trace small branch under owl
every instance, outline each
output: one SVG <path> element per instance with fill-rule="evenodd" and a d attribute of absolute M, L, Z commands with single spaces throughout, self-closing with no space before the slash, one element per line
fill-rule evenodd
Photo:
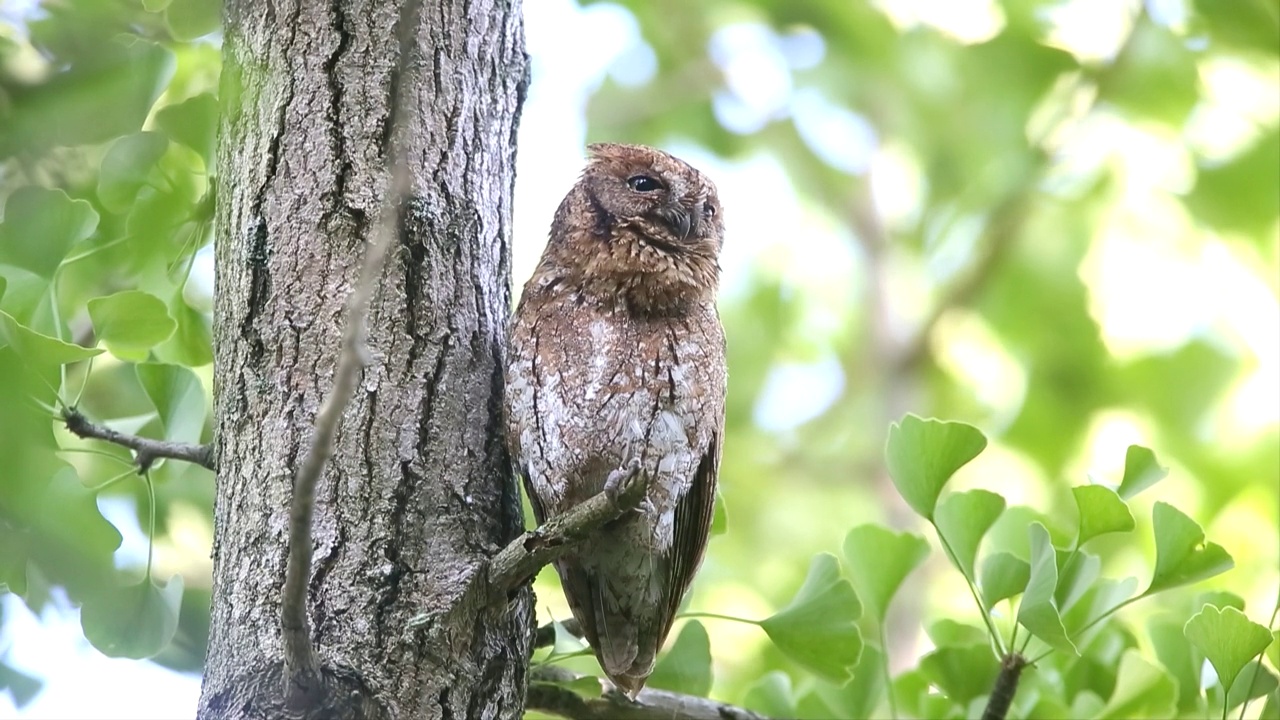
<path fill-rule="evenodd" d="M 512 541 L 492 559 L 490 566 L 488 596 L 493 603 L 504 603 L 510 592 L 529 580 L 543 567 L 552 562 L 594 534 L 604 525 L 635 508 L 644 496 L 647 484 L 645 474 L 634 467 L 621 478 L 615 487 L 610 487 L 531 531 L 526 532 Z"/>

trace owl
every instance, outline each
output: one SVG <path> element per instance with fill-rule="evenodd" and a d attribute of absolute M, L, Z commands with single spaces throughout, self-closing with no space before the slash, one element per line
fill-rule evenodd
<path fill-rule="evenodd" d="M 648 488 L 637 508 L 615 520 L 555 563 L 568 603 L 608 678 L 632 700 L 642 689 L 703 556 L 712 516 L 723 439 L 726 374 L 724 335 L 715 304 L 724 225 L 715 187 L 704 174 L 672 155 L 643 145 L 595 144 L 580 179 L 558 207 L 541 261 L 525 286 L 513 323 L 505 399 L 508 440 L 540 524 L 593 496 L 626 471 L 644 473 Z"/>

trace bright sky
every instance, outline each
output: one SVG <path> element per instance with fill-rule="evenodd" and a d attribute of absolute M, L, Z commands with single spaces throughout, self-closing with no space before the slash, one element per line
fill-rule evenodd
<path fill-rule="evenodd" d="M 1254 368 L 1237 387 L 1222 418 L 1229 428 L 1248 432 L 1280 421 L 1280 310 L 1271 291 L 1223 242 L 1201 245 L 1164 241 L 1192 232 L 1190 220 L 1167 193 L 1185 190 L 1193 164 L 1184 143 L 1229 154 L 1255 122 L 1274 122 L 1279 113 L 1275 76 L 1223 61 L 1208 68 L 1209 102 L 1198 111 L 1185 139 L 1102 116 L 1064 131 L 1053 139 L 1076 171 L 1098 162 L 1122 162 L 1127 200 L 1106 223 L 1101 240 L 1080 271 L 1094 289 L 1094 312 L 1110 349 L 1121 356 L 1174 347 L 1207 328 L 1225 329 L 1255 356 Z M 572 0 L 542 0 L 526 4 L 526 30 L 535 73 L 521 123 L 515 210 L 514 277 L 518 287 L 530 273 L 542 248 L 554 209 L 580 171 L 585 133 L 584 108 L 589 93 L 609 71 L 618 82 L 645 82 L 655 61 L 628 13 L 604 4 L 580 11 Z M 819 61 L 824 48 L 816 34 L 779 43 L 763 26 L 741 25 L 722 29 L 712 41 L 711 56 L 725 70 L 730 92 L 716 100 L 716 112 L 726 127 L 749 132 L 782 113 L 795 117 L 803 139 L 830 165 L 854 173 L 873 166 L 877 201 L 888 222 L 908 217 L 918 208 L 919 176 L 908 151 L 882 145 L 870 125 L 857 114 L 835 106 L 814 90 L 792 88 L 790 69 Z M 731 297 L 745 290 L 749 268 L 771 273 L 816 298 L 803 322 L 820 334 L 839 320 L 823 308 L 847 307 L 857 261 L 842 230 L 800 204 L 777 163 L 765 156 L 728 164 L 690 146 L 670 148 L 717 179 L 728 222 L 723 293 Z M 90 647 L 80 631 L 77 611 L 61 599 L 36 619 L 18 598 L 1 597 L 4 619 L 0 656 L 16 667 L 46 680 L 45 690 L 18 716 L 29 718 L 193 718 L 199 693 L 198 677 L 174 674 L 150 663 L 108 659 Z M 986 400 L 993 408 L 1017 407 L 1021 369 L 977 317 L 960 313 L 944 322 L 943 365 L 992 392 Z M 844 385 L 839 362 L 829 351 L 812 362 L 780 365 L 769 378 L 757 406 L 757 421 L 772 429 L 790 428 L 822 412 Z M 1126 4 L 1107 0 L 1078 0 L 1056 11 L 1056 42 L 1083 57 L 1108 58 L 1125 33 Z M 1000 31 L 1004 19 L 992 0 L 882 2 L 899 25 L 930 24 L 965 42 L 978 42 Z M 1109 463 L 1136 430 L 1131 421 L 1111 419 L 1098 425 L 1089 462 Z M 126 537 L 117 562 L 132 565 L 145 555 L 145 539 L 130 511 L 103 501 L 103 510 Z M 1177 2 L 1155 2 L 1152 10 L 1178 23 Z M 7 695 L 0 695 L 0 718 L 17 714 Z M 211 255 L 206 253 L 203 277 L 211 278 Z M 799 234 L 811 239 L 803 245 L 786 242 Z"/>

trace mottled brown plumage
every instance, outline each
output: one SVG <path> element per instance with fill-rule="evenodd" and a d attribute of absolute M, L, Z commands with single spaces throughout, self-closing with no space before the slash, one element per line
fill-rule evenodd
<path fill-rule="evenodd" d="M 590 162 L 557 211 L 541 262 L 524 288 L 513 328 L 506 397 L 509 439 L 540 523 L 601 492 L 611 473 L 636 462 L 649 481 L 640 507 L 614 522 L 556 564 L 570 606 L 608 677 L 633 699 L 642 688 L 703 555 L 711 521 L 723 433 L 726 372 L 723 333 L 715 305 L 723 224 L 714 185 L 700 172 L 673 156 L 645 146 L 592 145 Z"/>

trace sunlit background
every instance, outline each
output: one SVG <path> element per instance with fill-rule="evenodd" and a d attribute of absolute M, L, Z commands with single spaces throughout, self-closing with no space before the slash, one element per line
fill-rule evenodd
<path fill-rule="evenodd" d="M 881 456 L 887 425 L 905 412 L 966 420 L 992 437 L 992 448 L 957 478 L 957 487 L 986 487 L 1068 526 L 1067 487 L 1093 479 L 1116 483 L 1128 444 L 1148 445 L 1172 471 L 1156 492 L 1135 501 L 1139 526 L 1110 575 L 1148 564 L 1150 503 L 1171 498 L 1236 558 L 1237 569 L 1209 583 L 1240 594 L 1260 621 L 1277 600 L 1280 466 L 1280 139 L 1280 49 L 1274 45 L 1280 13 L 1272 2 L 1225 10 L 1213 2 L 1090 0 L 749 1 L 591 3 L 535 0 L 524 7 L 533 79 L 520 125 L 513 274 L 517 292 L 539 257 L 552 213 L 581 168 L 585 143 L 600 140 L 653 143 L 685 158 L 717 181 L 728 224 L 720 302 L 730 344 L 731 392 L 722 482 L 729 532 L 714 539 L 688 608 L 751 618 L 766 617 L 789 599 L 814 552 L 836 551 L 850 526 L 872 520 L 919 529 L 886 483 Z M 0 717 L 193 717 L 200 678 L 152 663 L 106 659 L 83 639 L 76 610 L 56 586 L 41 605 L 3 596 L 0 665 L 45 683 L 21 711 L 0 693 Z M 902 591 L 913 600 L 892 625 L 893 651 L 903 663 L 928 649 L 918 617 L 973 617 L 962 580 L 936 559 Z M 211 531 L 207 491 L 168 503 L 167 533 L 155 540 L 160 575 L 182 571 L 189 587 L 209 587 Z M 762 669 L 785 665 L 753 626 L 708 620 L 716 674 L 713 695 L 733 700 Z M 9 77 L 31 83 L 50 71 L 27 41 L 26 24 L 43 16 L 39 3 L 9 1 L 0 9 L 0 59 Z M 137 567 L 147 552 L 132 493 L 102 496 L 98 506 L 125 537 L 116 565 Z M 217 36 L 181 57 L 195 93 L 216 57 Z M 537 581 L 539 619 L 569 617 L 552 572 Z M 194 305 L 210 309 L 212 253 L 208 247 L 196 259 Z M 0 191 L 8 194 L 15 173 L 0 174 Z"/>

